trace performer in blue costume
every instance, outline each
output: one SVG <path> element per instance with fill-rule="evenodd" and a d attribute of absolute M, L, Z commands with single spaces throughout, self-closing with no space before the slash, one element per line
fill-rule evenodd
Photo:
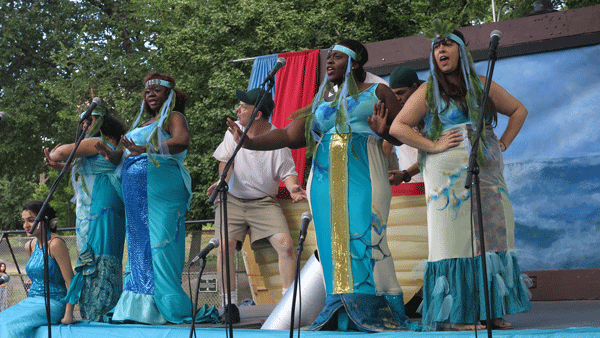
<path fill-rule="evenodd" d="M 124 290 L 117 304 L 110 315 L 110 322 L 134 322 L 150 324 L 179 323 L 191 321 L 192 310 L 190 298 L 183 290 L 180 283 L 185 261 L 185 217 L 192 196 L 190 174 L 183 164 L 190 142 L 187 122 L 183 114 L 187 96 L 175 88 L 175 80 L 168 74 L 150 73 L 145 78 L 144 102 L 131 130 L 121 139 L 127 152 L 122 167 L 122 186 L 125 205 L 128 255 L 128 266 L 126 270 Z M 218 321 L 218 311 L 214 307 L 198 312 L 196 320 Z M 121 152 L 101 148 L 107 158 L 120 158 Z M 144 111 L 149 115 L 150 119 L 142 122 Z"/>
<path fill-rule="evenodd" d="M 31 201 L 24 205 L 22 215 L 23 227 L 27 232 L 27 236 L 34 238 L 25 244 L 25 249 L 30 257 L 26 265 L 26 272 L 32 282 L 27 298 L 1 312 L 0 313 L 0 338 L 15 338 L 32 337 L 36 328 L 47 324 L 47 316 L 45 303 L 44 276 L 44 266 L 42 240 L 42 231 L 43 223 L 48 223 L 50 229 L 46 237 L 49 248 L 49 255 L 48 260 L 51 320 L 51 324 L 59 324 L 63 318 L 73 318 L 73 306 L 60 300 L 67 294 L 67 288 L 73 275 L 68 249 L 62 237 L 56 234 L 56 212 L 52 207 L 48 206 L 36 230 L 31 234 L 29 232 L 43 204 L 43 201 Z"/>
<path fill-rule="evenodd" d="M 92 113 L 92 122 L 86 137 L 80 144 L 75 153 L 76 159 L 72 168 L 72 181 L 75 192 L 77 239 L 79 255 L 75 268 L 76 274 L 72 280 L 66 300 L 72 304 L 78 303 L 82 318 L 92 321 L 103 321 L 104 315 L 116 305 L 123 289 L 122 274 L 122 262 L 125 234 L 125 218 L 124 207 L 121 195 L 121 183 L 115 174 L 116 166 L 99 154 L 96 145 L 100 143 L 114 150 L 125 132 L 123 126 L 115 119 L 106 115 L 105 107 L 98 107 Z M 50 152 L 46 148 L 47 165 L 60 170 L 64 164 L 59 162 L 67 159 L 75 144 L 59 145 Z M 72 318 L 68 322 L 76 322 Z"/>
<path fill-rule="evenodd" d="M 282 147 L 299 148 L 307 145 L 307 151 L 313 158 L 308 190 L 314 221 L 320 258 L 325 278 L 327 295 L 325 307 L 312 326 L 312 330 L 325 329 L 358 330 L 370 332 L 407 329 L 410 324 L 404 312 L 402 291 L 397 280 L 391 255 L 386 236 L 386 229 L 391 197 L 391 190 L 387 175 L 388 161 L 381 148 L 383 138 L 395 144 L 400 143 L 388 134 L 389 125 L 398 112 L 399 104 L 392 91 L 385 85 L 358 82 L 354 74 L 365 64 L 368 58 L 367 52 L 363 45 L 353 40 L 344 40 L 330 49 L 327 58 L 327 76 L 314 100 L 312 105 L 304 109 L 289 126 L 246 141 L 244 147 L 251 149 L 268 150 Z M 235 136 L 242 132 L 231 123 L 227 123 Z M 378 105 L 385 105 L 386 109 L 373 109 Z"/>
<path fill-rule="evenodd" d="M 427 34 L 433 41 L 430 63 L 431 73 L 428 83 L 424 84 L 411 96 L 394 122 L 390 133 L 407 144 L 419 149 L 426 193 L 429 246 L 429 256 L 424 278 L 423 323 L 437 329 L 450 330 L 463 330 L 484 329 L 478 322 L 486 319 L 485 303 L 481 265 L 479 236 L 471 237 L 471 196 L 465 185 L 473 132 L 481 116 L 486 119 L 477 157 L 481 170 L 479 174 L 485 236 L 485 243 L 491 305 L 491 324 L 494 329 L 512 329 L 512 325 L 502 319 L 504 315 L 528 311 L 531 307 L 529 295 L 514 252 L 514 222 L 512 210 L 502 172 L 503 168 L 502 154 L 516 137 L 527 115 L 524 105 L 496 83 L 492 82 L 487 107 L 481 109 L 485 77 L 477 75 L 462 34 L 443 22 L 435 22 L 433 33 Z M 497 118 L 497 112 L 509 117 L 507 127 L 500 139 L 494 135 L 493 128 Z M 425 119 L 425 136 L 421 135 L 412 129 L 421 119 Z M 478 294 L 477 307 L 473 306 L 474 291 Z M 470 258 L 476 254 L 474 266 Z M 479 229 L 475 218 L 475 229 Z"/>

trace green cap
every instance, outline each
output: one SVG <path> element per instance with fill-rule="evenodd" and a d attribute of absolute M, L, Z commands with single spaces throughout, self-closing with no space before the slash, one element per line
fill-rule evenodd
<path fill-rule="evenodd" d="M 412 68 L 404 66 L 398 66 L 391 74 L 389 80 L 389 88 L 394 89 L 404 87 L 409 87 L 416 83 L 419 85 L 425 81 L 420 81 L 416 73 Z"/>
<path fill-rule="evenodd" d="M 261 93 L 261 88 L 255 88 L 247 92 L 240 90 L 236 90 L 236 95 L 239 100 L 247 104 L 254 105 Z M 264 98 L 261 105 L 258 110 L 262 112 L 264 117 L 267 117 L 271 115 L 274 108 L 274 103 L 271 94 L 267 93 Z"/>

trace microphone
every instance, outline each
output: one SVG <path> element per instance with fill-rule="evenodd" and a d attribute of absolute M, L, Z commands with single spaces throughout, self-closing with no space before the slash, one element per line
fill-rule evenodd
<path fill-rule="evenodd" d="M 10 281 L 10 276 L 7 274 L 2 274 L 0 277 L 0 285 L 7 283 Z"/>
<path fill-rule="evenodd" d="M 92 102 L 81 118 L 80 122 L 81 121 L 83 121 L 89 118 L 96 107 L 101 104 L 101 100 L 99 97 L 95 97 L 92 101 Z"/>
<path fill-rule="evenodd" d="M 491 40 L 490 42 L 489 49 L 495 51 L 497 48 L 500 40 L 502 36 L 502 32 L 498 30 L 493 30 L 490 35 Z"/>
<path fill-rule="evenodd" d="M 276 63 L 272 69 L 267 75 L 267 76 L 263 82 L 263 84 L 273 79 L 278 70 L 284 66 L 285 66 L 286 62 L 286 59 L 282 57 L 279 57 Z"/>
<path fill-rule="evenodd" d="M 199 259 L 204 258 L 206 257 L 209 252 L 213 249 L 218 247 L 219 245 L 219 240 L 215 238 L 212 238 L 209 242 L 194 258 L 190 263 L 189 265 L 192 265 L 196 263 Z"/>
<path fill-rule="evenodd" d="M 306 237 L 308 225 L 312 219 L 312 215 L 311 213 L 307 211 L 308 212 L 304 212 L 301 216 L 302 223 L 300 233 L 300 238 L 298 242 L 303 243 Z"/>
<path fill-rule="evenodd" d="M 0 111 L 0 121 L 2 121 L 8 119 L 8 114 L 6 112 Z"/>

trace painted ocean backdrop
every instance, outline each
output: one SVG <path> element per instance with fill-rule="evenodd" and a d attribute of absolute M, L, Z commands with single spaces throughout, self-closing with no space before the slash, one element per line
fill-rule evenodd
<path fill-rule="evenodd" d="M 515 216 L 515 249 L 518 254 L 521 270 L 546 270 L 584 268 L 600 268 L 600 156 L 580 157 L 553 159 L 542 161 L 513 163 L 505 165 L 505 177 Z"/>

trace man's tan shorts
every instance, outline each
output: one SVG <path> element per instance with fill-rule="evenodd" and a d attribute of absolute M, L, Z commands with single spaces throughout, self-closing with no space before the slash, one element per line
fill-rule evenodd
<path fill-rule="evenodd" d="M 241 244 L 244 241 L 246 234 L 249 234 L 253 249 L 257 246 L 262 246 L 262 242 L 273 235 L 281 233 L 289 233 L 289 229 L 280 205 L 276 199 L 271 197 L 266 197 L 252 200 L 240 199 L 228 194 L 227 207 L 227 217 L 229 233 L 229 239 L 234 239 Z M 220 230 L 221 226 L 221 203 L 219 200 L 215 202 L 215 235 L 222 242 Z"/>

